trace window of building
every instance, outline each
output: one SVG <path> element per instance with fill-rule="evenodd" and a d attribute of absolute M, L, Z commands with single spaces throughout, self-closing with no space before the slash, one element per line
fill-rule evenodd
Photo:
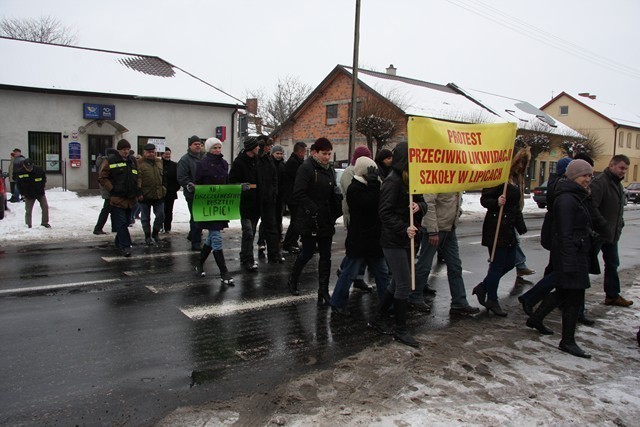
<path fill-rule="evenodd" d="M 631 144 L 632 134 L 630 131 L 627 135 L 627 148 L 631 148 Z"/>
<path fill-rule="evenodd" d="M 539 172 L 539 181 L 540 183 L 544 183 L 546 179 L 545 171 L 546 167 L 546 162 L 544 161 L 540 161 Z"/>
<path fill-rule="evenodd" d="M 634 165 L 633 177 L 633 181 L 636 182 L 637 182 L 638 178 L 638 165 Z"/>
<path fill-rule="evenodd" d="M 536 179 L 536 165 L 537 161 L 535 160 L 531 162 L 530 161 L 528 168 L 528 174 L 526 175 L 530 176 L 532 181 L 535 181 Z"/>
<path fill-rule="evenodd" d="M 156 155 L 160 157 L 165 150 L 165 138 L 158 136 L 152 137 L 142 136 L 138 136 L 137 150 L 135 154 L 136 156 L 138 155 L 142 156 L 143 152 L 143 148 L 146 144 L 151 143 L 156 146 Z"/>
<path fill-rule="evenodd" d="M 640 133 L 636 135 L 636 140 L 635 147 L 636 149 L 640 149 Z"/>
<path fill-rule="evenodd" d="M 356 116 L 358 117 L 360 114 L 362 110 L 363 106 L 363 102 L 361 101 L 357 101 L 357 107 Z M 348 120 L 349 125 L 351 122 L 352 112 L 351 103 L 349 103 L 349 108 L 348 115 L 349 113 Z"/>
<path fill-rule="evenodd" d="M 557 162 L 549 162 L 549 174 L 555 173 L 556 172 L 556 168 Z"/>
<path fill-rule="evenodd" d="M 47 172 L 61 173 L 61 134 L 48 132 L 28 132 L 28 157 L 37 165 L 41 167 Z"/>
<path fill-rule="evenodd" d="M 560 115 L 561 115 L 565 116 L 569 114 L 569 106 L 560 106 Z"/>
<path fill-rule="evenodd" d="M 326 124 L 329 125 L 333 125 L 338 123 L 338 105 L 336 104 L 331 104 L 326 106 Z"/>
<path fill-rule="evenodd" d="M 623 147 L 624 143 L 624 133 L 625 132 L 621 131 L 619 133 L 618 145 L 619 147 Z"/>

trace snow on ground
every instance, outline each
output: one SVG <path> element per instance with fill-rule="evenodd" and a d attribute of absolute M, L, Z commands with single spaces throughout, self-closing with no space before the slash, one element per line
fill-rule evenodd
<path fill-rule="evenodd" d="M 99 196 L 88 196 L 82 197 L 72 191 L 64 191 L 60 188 L 54 188 L 46 191 L 49 206 L 50 230 L 40 226 L 41 212 L 38 202 L 35 204 L 32 215 L 33 228 L 29 229 L 24 223 L 25 203 L 8 203 L 10 211 L 5 212 L 5 218 L 0 221 L 0 244 L 12 244 L 30 243 L 72 239 L 79 240 L 90 240 L 102 237 L 92 234 L 99 213 L 103 204 L 103 199 Z M 188 232 L 189 215 L 186 203 L 180 192 L 174 206 L 173 232 Z M 486 210 L 480 205 L 480 193 L 466 193 L 463 198 L 463 218 L 482 218 Z M 543 212 L 530 198 L 526 198 L 524 212 Z M 138 220 L 135 226 L 130 229 L 133 237 L 143 234 Z M 231 221 L 230 228 L 240 228 L 240 221 Z M 109 220 L 103 230 L 109 232 Z M 289 225 L 286 216 L 283 221 L 285 226 Z M 113 237 L 109 234 L 105 236 Z"/>

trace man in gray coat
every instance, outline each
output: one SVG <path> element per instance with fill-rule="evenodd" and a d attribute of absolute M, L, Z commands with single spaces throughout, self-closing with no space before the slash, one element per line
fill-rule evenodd
<path fill-rule="evenodd" d="M 192 250 L 197 251 L 201 250 L 202 231 L 193 219 L 192 209 L 194 200 L 196 164 L 203 157 L 201 140 L 198 136 L 194 135 L 188 139 L 188 150 L 186 154 L 182 156 L 177 165 L 177 177 L 178 183 L 183 187 L 183 194 L 187 202 L 190 215 L 190 230 L 187 238 L 191 241 L 192 246 Z"/>
<path fill-rule="evenodd" d="M 620 294 L 620 281 L 618 273 L 619 262 L 618 243 L 624 223 L 623 217 L 624 209 L 624 195 L 622 183 L 630 163 L 630 159 L 624 155 L 614 155 L 610 161 L 609 165 L 602 173 L 595 177 L 591 183 L 592 207 L 593 224 L 599 224 L 598 231 L 602 243 L 601 248 L 604 264 L 604 289 L 606 296 L 604 304 L 608 305 L 626 307 L 630 306 L 634 302 L 623 298 Z"/>

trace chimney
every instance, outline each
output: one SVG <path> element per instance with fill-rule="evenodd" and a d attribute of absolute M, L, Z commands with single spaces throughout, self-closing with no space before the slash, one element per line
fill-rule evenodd
<path fill-rule="evenodd" d="M 257 98 L 247 98 L 246 101 L 246 109 L 248 113 L 255 115 L 257 115 L 258 102 Z"/>
<path fill-rule="evenodd" d="M 390 64 L 388 68 L 386 68 L 386 74 L 389 75 L 396 76 L 396 71 L 397 69 L 392 65 L 394 64 Z"/>

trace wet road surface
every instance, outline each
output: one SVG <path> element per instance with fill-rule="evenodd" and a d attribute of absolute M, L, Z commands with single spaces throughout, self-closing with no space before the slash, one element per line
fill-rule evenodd
<path fill-rule="evenodd" d="M 3 279 L 0 288 L 0 324 L 2 340 L 0 399 L 0 425 L 151 424 L 177 407 L 227 399 L 239 395 L 267 394 L 277 384 L 299 374 L 327 366 L 374 343 L 386 341 L 365 326 L 378 301 L 375 295 L 352 290 L 350 301 L 351 319 L 336 318 L 326 307 L 316 307 L 317 257 L 311 260 L 301 277 L 301 297 L 291 297 L 285 283 L 295 256 L 288 256 L 285 264 L 268 264 L 261 259 L 259 273 L 239 272 L 239 230 L 225 234 L 225 254 L 235 278 L 235 287 L 221 287 L 213 259 L 208 260 L 208 277 L 196 279 L 192 267 L 199 254 L 190 251 L 183 235 L 169 235 L 164 243 L 155 247 L 135 246 L 132 258 L 121 258 L 107 241 L 86 244 L 56 243 L 7 249 L 0 262 Z M 486 273 L 486 249 L 479 245 L 478 221 L 462 226 L 458 232 L 468 292 Z M 435 269 L 434 283 L 439 292 L 431 315 L 414 313 L 410 321 L 413 327 L 437 329 L 465 319 L 449 318 L 445 269 Z M 549 253 L 540 249 L 536 235 L 540 220 L 528 220 L 531 236 L 521 241 L 531 265 L 542 271 Z M 340 229 L 333 242 L 333 270 L 342 259 L 344 234 Z M 500 296 L 515 298 L 524 288 L 505 277 Z"/>

